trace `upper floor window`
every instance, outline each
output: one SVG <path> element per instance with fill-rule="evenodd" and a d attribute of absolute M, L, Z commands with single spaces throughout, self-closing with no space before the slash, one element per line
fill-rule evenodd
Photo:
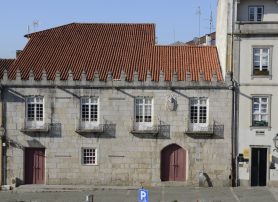
<path fill-rule="evenodd" d="M 191 99 L 190 100 L 190 123 L 196 125 L 202 125 L 204 126 L 208 124 L 208 99 L 206 98 L 193 98 Z"/>
<path fill-rule="evenodd" d="M 252 126 L 269 126 L 269 97 L 265 96 L 257 96 L 252 98 Z"/>
<path fill-rule="evenodd" d="M 253 48 L 253 75 L 270 75 L 270 48 Z"/>
<path fill-rule="evenodd" d="M 153 117 L 152 112 L 153 105 L 152 98 L 150 97 L 137 97 L 135 100 L 135 121 L 138 127 L 138 129 L 146 129 L 151 126 L 152 126 L 152 121 Z"/>
<path fill-rule="evenodd" d="M 44 122 L 44 100 L 42 96 L 31 96 L 26 98 L 26 105 L 27 109 L 26 112 L 27 112 L 26 116 L 27 120 L 27 125 L 30 127 L 39 127 L 43 126 Z"/>
<path fill-rule="evenodd" d="M 263 14 L 264 10 L 264 7 L 262 6 L 249 6 L 249 21 L 262 21 Z"/>
<path fill-rule="evenodd" d="M 89 127 L 94 125 L 98 125 L 99 115 L 99 101 L 98 97 L 84 97 L 82 98 L 81 99 L 81 120 L 83 124 L 83 127 Z"/>

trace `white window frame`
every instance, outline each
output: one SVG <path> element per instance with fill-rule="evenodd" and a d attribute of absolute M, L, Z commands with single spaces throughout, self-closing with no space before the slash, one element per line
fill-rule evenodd
<path fill-rule="evenodd" d="M 94 128 L 99 126 L 99 97 L 93 96 L 91 97 L 81 97 L 80 104 L 80 118 L 81 128 L 88 129 Z M 83 115 L 83 109 L 82 111 L 83 106 L 84 105 L 88 106 L 89 110 L 88 112 L 89 120 L 84 120 Z M 92 120 L 91 118 L 93 110 L 92 112 L 92 106 L 97 106 L 97 111 L 96 109 L 97 116 L 97 120 Z M 86 98 L 90 102 L 84 102 Z M 98 100 L 96 102 L 92 101 L 94 100 Z"/>
<path fill-rule="evenodd" d="M 257 47 L 253 47 L 253 57 L 252 61 L 253 65 L 252 74 L 254 76 L 270 76 L 271 74 L 271 60 L 272 48 L 268 46 L 255 46 Z M 263 71 L 268 71 L 268 74 L 256 74 L 255 72 L 256 70 Z M 259 63 L 259 66 L 254 64 Z M 267 50 L 267 53 L 263 52 L 266 50 Z M 257 49 L 258 53 L 255 53 Z M 258 60 L 255 59 L 258 58 Z M 266 64 L 268 65 L 265 65 Z"/>
<path fill-rule="evenodd" d="M 248 7 L 248 20 L 252 22 L 259 22 L 263 21 L 264 11 L 264 6 L 260 5 L 255 5 L 253 6 L 254 5 Z M 254 9 L 254 19 L 251 19 L 251 10 Z M 259 20 L 259 15 L 258 10 L 261 9 L 262 9 L 261 17 Z"/>
<path fill-rule="evenodd" d="M 134 123 L 137 130 L 152 130 L 153 128 L 153 98 L 151 97 L 144 96 L 140 96 L 135 98 L 135 102 L 134 115 L 135 113 L 134 119 L 135 117 Z M 151 121 L 146 121 L 146 106 L 151 106 L 151 111 L 150 109 L 151 117 Z M 137 119 L 137 107 L 140 106 L 142 107 L 142 119 L 141 121 Z M 149 100 L 151 100 L 151 103 L 146 103 L 147 98 Z M 139 100 L 142 100 L 142 103 L 138 103 Z"/>
<path fill-rule="evenodd" d="M 270 105 L 271 101 L 270 100 L 270 96 L 268 95 L 254 95 L 256 96 L 252 96 L 252 104 L 251 126 L 254 127 L 270 127 L 271 116 L 270 109 Z M 262 117 L 265 116 L 266 116 L 266 119 L 267 125 L 262 125 L 262 126 L 253 124 L 255 120 L 254 116 L 258 116 L 258 120 L 255 121 L 261 122 L 259 121 L 264 121 Z M 259 101 L 260 102 L 255 102 L 255 99 L 258 99 Z M 265 101 L 264 103 L 263 99 L 267 99 L 266 103 Z M 255 112 L 255 109 L 257 108 L 257 112 Z M 266 107 L 263 107 L 263 105 L 266 105 Z M 262 111 L 266 109 L 266 111 L 264 112 Z M 256 108 L 255 106 L 256 104 L 257 106 Z"/>
<path fill-rule="evenodd" d="M 27 97 L 26 98 L 26 108 L 25 123 L 27 128 L 43 128 L 44 126 L 45 114 L 45 110 L 44 97 L 42 96 L 29 96 Z M 30 120 L 29 115 L 30 110 L 29 109 L 29 105 L 30 105 L 33 104 L 34 106 L 34 119 L 32 120 Z M 39 105 L 42 105 L 42 115 L 41 120 L 38 115 Z"/>
<path fill-rule="evenodd" d="M 192 97 L 194 98 L 190 98 L 189 103 L 189 123 L 192 130 L 195 131 L 206 130 L 209 124 L 209 99 L 206 97 Z M 206 107 L 206 118 L 204 123 L 200 122 L 201 118 L 201 107 L 205 107 L 204 106 Z M 193 117 L 192 108 L 193 107 L 197 107 L 197 122 L 193 122 L 192 115 Z M 206 104 L 204 105 L 201 104 L 201 100 L 206 100 Z M 195 99 L 196 102 L 197 100 L 197 104 L 193 103 Z"/>
<path fill-rule="evenodd" d="M 85 166 L 91 166 L 98 165 L 98 149 L 94 147 L 82 147 L 81 150 L 81 164 Z M 92 150 L 92 155 L 85 156 L 84 154 L 85 150 Z M 90 163 L 85 162 L 85 158 L 92 158 L 92 162 Z M 93 158 L 95 158 L 95 162 L 93 162 Z M 94 151 L 94 156 L 93 154 Z"/>

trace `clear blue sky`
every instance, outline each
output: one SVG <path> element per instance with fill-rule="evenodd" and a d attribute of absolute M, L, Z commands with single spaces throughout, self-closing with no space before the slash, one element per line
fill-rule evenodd
<path fill-rule="evenodd" d="M 15 58 L 15 50 L 23 49 L 27 41 L 24 37 L 27 32 L 28 25 L 30 25 L 30 31 L 34 31 L 33 24 L 34 21 L 39 21 L 39 25 L 36 29 L 36 31 L 42 30 L 74 22 L 99 23 L 156 23 L 156 35 L 159 44 L 168 44 L 177 41 L 188 41 L 199 35 L 199 31 L 197 9 L 199 5 L 201 8 L 201 30 L 200 28 L 201 35 L 209 33 L 209 26 L 210 10 L 212 9 L 215 28 L 216 5 L 218 0 L 125 0 L 35 0 L 1 0 L 0 5 L 0 58 Z"/>

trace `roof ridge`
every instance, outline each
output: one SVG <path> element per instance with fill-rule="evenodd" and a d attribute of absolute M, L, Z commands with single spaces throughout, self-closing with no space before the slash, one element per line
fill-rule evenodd
<path fill-rule="evenodd" d="M 33 35 L 48 31 L 53 30 L 59 28 L 65 27 L 71 25 L 76 24 L 78 23 L 73 23 L 75 22 L 67 24 L 66 24 L 50 28 L 39 31 L 33 32 L 25 35 L 23 36 L 28 38 Z"/>
<path fill-rule="evenodd" d="M 135 25 L 149 25 L 154 27 L 155 29 L 155 23 L 89 23 L 77 22 L 73 22 L 71 23 L 70 23 L 54 27 L 46 29 L 40 31 L 34 32 L 33 32 L 25 35 L 23 36 L 28 38 L 32 36 L 33 35 L 49 31 L 56 29 L 63 28 L 61 27 L 66 27 L 72 25 L 130 25 L 128 26 Z"/>
<path fill-rule="evenodd" d="M 155 47 L 181 47 L 196 48 L 216 48 L 216 45 L 186 45 L 188 44 L 182 45 L 172 45 L 164 44 L 166 45 L 162 44 L 155 44 Z"/>
<path fill-rule="evenodd" d="M 0 58 L 0 60 L 16 60 L 16 58 Z"/>

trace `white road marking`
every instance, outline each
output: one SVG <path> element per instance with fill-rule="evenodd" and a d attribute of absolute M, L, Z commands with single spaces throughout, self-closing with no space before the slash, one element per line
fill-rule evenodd
<path fill-rule="evenodd" d="M 238 197 L 235 193 L 232 187 L 230 187 L 231 192 L 234 197 L 236 200 L 236 201 L 240 202 L 239 198 Z"/>

